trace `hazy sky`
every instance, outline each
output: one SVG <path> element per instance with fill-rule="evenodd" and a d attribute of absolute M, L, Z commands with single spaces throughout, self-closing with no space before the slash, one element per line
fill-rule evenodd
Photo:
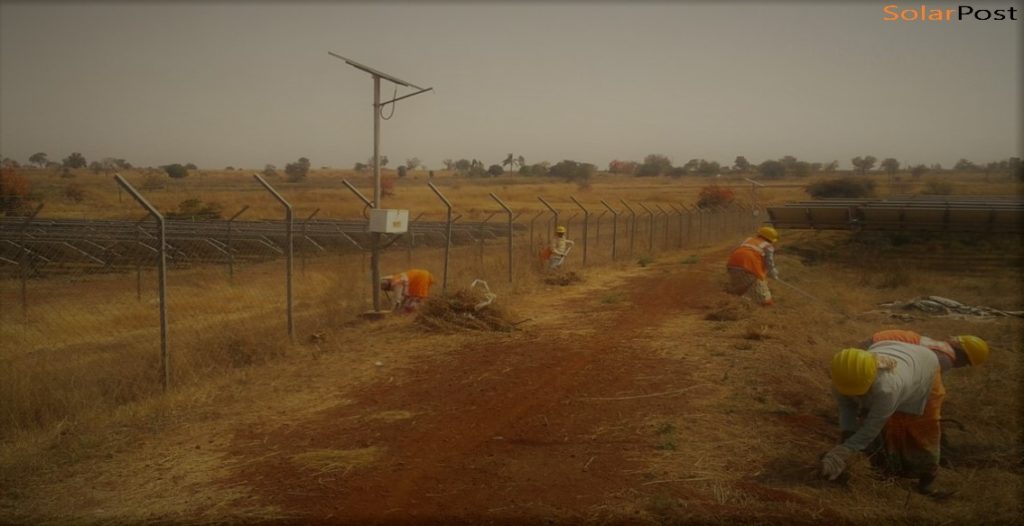
<path fill-rule="evenodd" d="M 789 155 L 812 161 L 838 160 L 845 168 L 856 154 L 949 166 L 962 157 L 981 162 L 1021 155 L 1021 12 L 1017 21 L 883 22 L 883 6 L 896 2 L 901 8 L 956 7 L 956 3 L 887 0 L 840 3 L 774 2 L 470 2 L 428 3 L 278 2 L 248 3 L 0 2 L 0 154 L 23 162 L 40 150 L 56 161 L 77 150 L 89 160 L 118 156 L 140 166 L 192 162 L 203 168 L 282 166 L 305 155 L 316 166 L 350 167 L 372 155 L 372 77 L 328 55 L 330 50 L 434 91 L 399 102 L 393 119 L 382 123 L 382 151 L 394 164 L 416 156 L 435 169 L 443 158 L 477 158 L 492 165 L 511 152 L 532 162 L 571 159 L 605 166 L 613 159 L 641 160 L 648 153 L 662 153 L 680 165 L 692 157 L 731 163 L 738 154 L 753 162 Z M 1003 9 L 1021 2 L 965 2 Z M 393 85 L 383 81 L 382 98 L 391 98 Z"/>

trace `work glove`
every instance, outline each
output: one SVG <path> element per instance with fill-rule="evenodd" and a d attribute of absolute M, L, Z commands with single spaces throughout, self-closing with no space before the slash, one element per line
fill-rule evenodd
<path fill-rule="evenodd" d="M 846 464 L 849 457 L 853 455 L 854 450 L 842 445 L 838 445 L 832 449 L 822 457 L 822 466 L 821 475 L 831 481 L 839 477 L 846 468 Z"/>
<path fill-rule="evenodd" d="M 774 268 L 769 271 L 769 276 L 777 280 L 779 279 L 779 273 L 777 268 Z"/>

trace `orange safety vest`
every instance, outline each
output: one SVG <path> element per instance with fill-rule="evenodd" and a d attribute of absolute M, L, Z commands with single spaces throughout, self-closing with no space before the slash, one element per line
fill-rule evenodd
<path fill-rule="evenodd" d="M 767 275 L 764 262 L 765 249 L 771 246 L 771 242 L 756 236 L 747 239 L 731 253 L 727 263 L 727 267 L 741 268 L 752 274 L 760 280 L 764 280 Z"/>
<path fill-rule="evenodd" d="M 436 282 L 429 271 L 420 269 L 411 269 L 405 272 L 408 279 L 408 286 L 405 295 L 410 297 L 427 298 L 429 295 L 429 289 Z"/>

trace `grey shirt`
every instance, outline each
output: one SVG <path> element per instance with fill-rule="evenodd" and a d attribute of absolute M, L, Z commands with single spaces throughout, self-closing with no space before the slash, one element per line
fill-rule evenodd
<path fill-rule="evenodd" d="M 863 450 L 879 435 L 889 417 L 897 411 L 921 416 L 927 403 L 934 379 L 939 370 L 939 362 L 933 351 L 923 346 L 893 341 L 882 341 L 871 346 L 867 351 L 895 359 L 897 366 L 892 370 L 879 369 L 874 382 L 866 394 L 858 396 L 846 396 L 832 390 L 838 405 L 841 431 L 856 431 L 843 445 L 855 450 Z M 857 419 L 862 410 L 867 412 L 862 422 Z"/>

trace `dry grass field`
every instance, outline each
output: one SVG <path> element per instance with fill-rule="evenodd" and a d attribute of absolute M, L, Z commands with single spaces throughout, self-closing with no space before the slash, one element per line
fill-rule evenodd
<path fill-rule="evenodd" d="M 743 234 L 739 230 L 699 245 L 582 265 L 574 252 L 566 268 L 582 278 L 562 286 L 534 267 L 533 247 L 520 239 L 513 284 L 506 283 L 503 245 L 454 249 L 450 288 L 458 291 L 480 276 L 488 280 L 505 317 L 519 323 L 512 332 L 430 330 L 406 315 L 368 322 L 357 315 L 370 307 L 365 255 L 333 255 L 310 259 L 296 275 L 296 342 L 283 335 L 281 260 L 244 265 L 233 279 L 203 266 L 173 271 L 169 285 L 173 389 L 161 394 L 157 368 L 159 350 L 151 271 L 143 271 L 146 296 L 140 301 L 135 274 L 66 274 L 31 281 L 30 319 L 21 318 L 18 279 L 0 280 L 0 523 L 27 524 L 317 524 L 575 524 L 738 524 L 1013 524 L 1024 511 L 1024 449 L 1021 417 L 1022 320 L 888 312 L 878 304 L 932 294 L 1006 310 L 1024 310 L 1021 239 L 978 236 L 872 236 L 838 232 L 783 231 L 778 259 L 785 279 L 813 297 L 775 283 L 776 306 L 756 309 L 724 293 L 723 259 Z M 911 480 L 882 478 L 864 461 L 855 462 L 845 484 L 824 483 L 814 474 L 818 456 L 837 442 L 838 432 L 826 365 L 832 354 L 881 328 L 904 327 L 936 337 L 967 333 L 985 337 L 994 348 L 990 363 L 947 373 L 944 415 L 964 425 L 949 429 L 939 484 L 957 494 L 941 503 L 910 492 Z M 481 219 L 498 210 L 492 191 L 526 219 L 540 210 L 539 195 L 566 213 L 575 209 L 569 195 L 599 210 L 599 200 L 691 205 L 706 180 L 599 176 L 587 186 L 505 177 L 476 182 L 441 173 L 433 180 L 463 217 Z M 72 180 L 42 173 L 30 177 L 45 218 L 140 218 L 143 214 L 106 176 L 81 174 Z M 278 206 L 247 172 L 198 174 L 142 192 L 163 211 L 190 197 L 220 204 L 227 216 L 247 205 L 246 219 L 281 217 Z M 322 171 L 297 184 L 270 180 L 295 207 L 296 217 L 357 218 L 364 207 L 339 181 L 345 178 L 369 196 L 367 175 Z M 960 174 L 889 184 L 879 177 L 881 195 L 920 193 L 933 180 L 949 181 L 954 194 L 1019 195 L 1020 183 Z M 415 171 L 383 203 L 438 219 L 445 209 Z M 386 252 L 384 272 L 420 265 L 439 275 L 440 249 Z M 757 191 L 758 204 L 807 199 L 802 181 L 784 180 Z M 749 183 L 722 177 L 746 203 L 752 202 Z M 80 203 L 61 197 L 72 182 L 86 193 Z M 125 177 L 142 190 L 147 175 L 128 173 Z"/>

